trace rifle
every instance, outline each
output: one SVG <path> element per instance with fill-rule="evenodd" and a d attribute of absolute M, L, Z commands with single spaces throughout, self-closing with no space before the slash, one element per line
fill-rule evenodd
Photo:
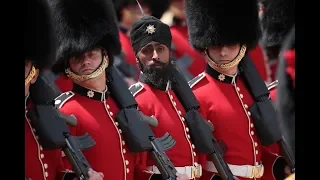
<path fill-rule="evenodd" d="M 199 103 L 187 82 L 179 71 L 174 65 L 175 64 L 170 64 L 171 69 L 170 71 L 174 78 L 174 82 L 172 82 L 172 89 L 178 98 L 184 108 L 186 112 L 184 117 L 190 130 L 191 141 L 195 144 L 196 149 L 205 154 L 209 155 L 217 170 L 220 176 L 224 180 L 234 180 L 234 177 L 228 165 L 223 158 L 223 152 L 222 148 L 219 143 L 215 138 L 210 128 L 199 112 L 198 110 L 200 107 Z"/>
<path fill-rule="evenodd" d="M 295 159 L 293 153 L 288 144 L 284 136 L 281 136 L 281 139 L 278 141 L 277 142 L 279 146 L 284 158 L 286 161 L 292 172 L 293 174 L 295 171 Z M 278 80 L 277 80 L 267 85 L 268 90 L 269 90 L 278 86 Z"/>
<path fill-rule="evenodd" d="M 64 118 L 62 117 L 68 117 L 73 124 L 76 120 L 71 116 L 62 115 L 54 106 L 54 100 L 57 96 L 59 91 L 55 89 L 59 89 L 53 84 L 48 83 L 41 72 L 36 82 L 30 88 L 30 96 L 34 106 L 28 111 L 27 116 L 31 121 L 32 125 L 36 130 L 39 137 L 39 141 L 44 150 L 50 150 L 59 149 L 61 148 L 66 155 L 75 172 L 77 177 L 81 180 L 89 180 L 88 169 L 92 167 L 90 165 L 84 156 L 81 151 L 89 148 L 96 144 L 94 141 L 87 133 L 82 136 L 78 137 L 72 136 L 68 127 Z"/>
<path fill-rule="evenodd" d="M 150 127 L 146 122 L 145 117 L 137 108 L 138 104 L 128 89 L 127 85 L 113 66 L 109 66 L 107 69 L 107 85 L 111 93 L 121 110 L 116 116 L 116 121 L 118 122 L 128 146 L 129 152 L 150 152 L 155 163 L 161 173 L 163 180 L 175 180 L 177 171 L 165 152 L 167 150 L 172 148 L 176 143 L 174 139 L 167 132 L 162 138 L 156 138 L 152 131 Z"/>

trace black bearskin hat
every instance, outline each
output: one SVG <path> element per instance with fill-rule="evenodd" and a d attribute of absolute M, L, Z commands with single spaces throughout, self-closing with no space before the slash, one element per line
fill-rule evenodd
<path fill-rule="evenodd" d="M 264 12 L 261 20 L 262 34 L 262 44 L 265 48 L 276 47 L 280 49 L 284 39 L 292 27 L 295 21 L 295 0 L 268 0 L 266 3 L 265 12 Z"/>
<path fill-rule="evenodd" d="M 56 28 L 56 32 L 58 40 L 57 59 L 58 61 L 51 70 L 55 73 L 64 72 L 66 60 L 67 60 L 71 57 L 80 55 L 87 51 L 91 50 L 98 47 L 105 48 L 109 53 L 118 54 L 121 52 L 121 48 L 117 23 L 113 3 L 109 0 L 49 0 L 52 9 L 54 14 L 54 19 Z"/>
<path fill-rule="evenodd" d="M 43 0 L 25 0 L 26 6 L 24 9 L 24 46 L 25 60 L 32 60 L 36 68 L 41 69 L 45 68 L 49 68 L 54 63 L 55 59 L 55 52 L 56 48 L 55 44 L 56 40 L 54 34 L 53 24 L 52 19 L 51 12 L 48 6 L 47 1 Z"/>
<path fill-rule="evenodd" d="M 151 12 L 151 16 L 153 16 L 159 19 L 161 18 L 163 14 L 169 7 L 169 0 L 139 0 L 137 1 L 141 4 L 144 4 L 148 6 Z M 121 10 L 125 7 L 129 5 L 137 5 L 137 4 L 136 0 L 113 0 L 114 5 L 115 7 L 118 20 L 119 22 L 121 19 Z"/>
<path fill-rule="evenodd" d="M 213 45 L 223 45 L 239 43 L 242 44 L 246 44 L 248 48 L 254 48 L 257 44 L 261 35 L 261 31 L 260 26 L 258 12 L 258 4 L 257 0 L 247 0 L 243 1 L 237 0 L 185 0 L 186 16 L 190 42 L 195 49 L 202 50 Z"/>

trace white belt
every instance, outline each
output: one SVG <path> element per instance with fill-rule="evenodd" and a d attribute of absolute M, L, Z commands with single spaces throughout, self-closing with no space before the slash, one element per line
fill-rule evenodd
<path fill-rule="evenodd" d="M 178 173 L 182 174 L 186 174 L 189 178 L 189 179 L 200 178 L 202 174 L 202 169 L 201 165 L 197 164 L 195 164 L 195 166 L 176 167 L 174 168 L 176 169 Z M 152 166 L 148 166 L 147 169 L 148 171 L 152 171 L 155 174 L 161 174 L 158 168 L 154 165 Z"/>
<path fill-rule="evenodd" d="M 247 178 L 251 178 L 251 179 L 255 178 L 259 178 L 263 176 L 264 172 L 264 167 L 262 164 L 257 166 L 245 165 L 234 165 L 228 164 L 229 167 L 233 175 L 236 176 Z M 207 161 L 206 166 L 206 170 L 211 172 L 218 173 L 218 172 L 215 166 L 212 161 Z"/>

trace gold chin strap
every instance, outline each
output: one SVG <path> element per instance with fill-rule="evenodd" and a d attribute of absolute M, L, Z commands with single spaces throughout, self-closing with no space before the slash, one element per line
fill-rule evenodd
<path fill-rule="evenodd" d="M 223 70 L 224 69 L 228 69 L 233 67 L 239 64 L 239 63 L 245 55 L 245 54 L 247 47 L 246 45 L 242 45 L 242 46 L 239 53 L 234 59 L 234 60 L 226 64 L 218 64 L 216 63 L 211 59 L 207 53 L 207 49 L 205 52 L 206 58 L 208 63 L 212 68 L 217 69 Z"/>
<path fill-rule="evenodd" d="M 97 70 L 96 70 L 92 73 L 88 75 L 78 75 L 74 73 L 69 69 L 71 68 L 67 68 L 65 71 L 65 72 L 69 78 L 70 78 L 77 81 L 83 81 L 95 78 L 101 74 L 108 66 L 109 65 L 109 61 L 104 56 L 102 63 Z"/>
<path fill-rule="evenodd" d="M 34 77 L 36 73 L 36 70 L 34 66 L 32 66 L 31 70 L 28 75 L 25 79 L 25 86 L 27 86 Z"/>

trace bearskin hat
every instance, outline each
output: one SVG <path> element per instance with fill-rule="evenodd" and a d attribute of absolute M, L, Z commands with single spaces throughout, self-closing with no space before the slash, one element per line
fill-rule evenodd
<path fill-rule="evenodd" d="M 163 14 L 169 7 L 169 0 L 138 0 L 139 3 L 141 4 L 145 4 L 149 7 L 151 12 L 151 16 L 153 16 L 159 19 L 161 18 Z M 113 0 L 114 6 L 115 7 L 118 20 L 119 22 L 121 19 L 121 11 L 125 6 L 132 5 L 137 5 L 137 1 L 136 0 Z"/>
<path fill-rule="evenodd" d="M 265 11 L 261 19 L 262 35 L 262 44 L 265 48 L 276 47 L 280 48 L 282 43 L 288 32 L 289 32 L 293 25 L 295 21 L 295 0 L 268 0 L 265 5 Z"/>
<path fill-rule="evenodd" d="M 56 48 L 55 43 L 56 41 L 54 32 L 52 19 L 51 12 L 48 5 L 47 1 L 41 0 L 30 0 L 26 1 L 25 0 L 26 6 L 24 9 L 25 13 L 24 14 L 24 42 L 25 60 L 32 60 L 36 68 L 41 69 L 45 68 L 49 68 L 54 63 L 55 59 L 55 52 Z"/>
<path fill-rule="evenodd" d="M 257 0 L 247 0 L 243 1 L 235 0 L 185 0 L 186 16 L 190 42 L 195 49 L 202 50 L 213 45 L 222 45 L 239 43 L 246 44 L 248 48 L 254 48 L 257 44 L 261 35 L 258 12 L 258 4 Z"/>
<path fill-rule="evenodd" d="M 114 7 L 111 0 L 49 0 L 53 12 L 56 32 L 58 40 L 57 59 L 58 61 L 52 69 L 54 73 L 64 72 L 64 66 L 66 61 L 71 57 L 80 55 L 87 51 L 91 50 L 97 47 L 101 47 L 106 49 L 113 54 L 118 54 L 121 52 L 121 48 L 118 29 Z"/>

